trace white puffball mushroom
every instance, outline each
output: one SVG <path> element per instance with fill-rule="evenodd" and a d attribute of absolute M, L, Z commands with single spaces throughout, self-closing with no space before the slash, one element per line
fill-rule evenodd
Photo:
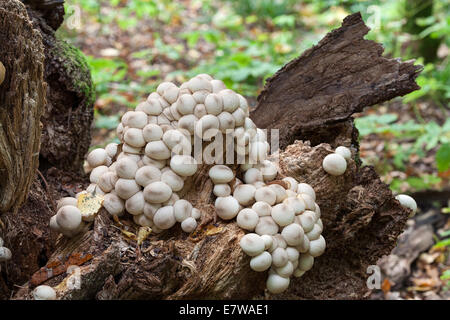
<path fill-rule="evenodd" d="M 313 228 L 316 221 L 316 216 L 315 212 L 307 210 L 306 211 L 299 215 L 298 216 L 298 217 L 300 224 L 304 231 L 306 233 L 310 232 Z"/>
<path fill-rule="evenodd" d="M 210 94 L 205 98 L 204 105 L 208 114 L 216 115 L 216 116 L 220 114 L 223 110 L 223 106 L 222 99 L 218 94 L 211 93 L 213 94 Z"/>
<path fill-rule="evenodd" d="M 272 263 L 272 257 L 270 253 L 266 251 L 264 251 L 250 260 L 250 265 L 251 269 L 257 272 L 262 272 L 270 268 L 270 267 Z"/>
<path fill-rule="evenodd" d="M 266 202 L 262 201 L 258 201 L 253 204 L 252 209 L 261 217 L 268 216 L 272 215 L 271 214 L 272 207 Z"/>
<path fill-rule="evenodd" d="M 155 225 L 159 228 L 163 230 L 169 229 L 175 225 L 176 221 L 174 214 L 173 206 L 164 206 L 157 210 L 155 214 L 154 213 L 153 221 Z"/>
<path fill-rule="evenodd" d="M 163 141 L 159 140 L 157 141 L 152 141 L 148 142 L 145 148 L 145 154 L 149 157 L 156 160 L 162 160 L 169 159 L 171 155 L 170 149 L 169 149 Z"/>
<path fill-rule="evenodd" d="M 55 215 L 51 217 L 49 225 L 50 229 L 52 229 L 54 231 L 59 232 L 61 231 L 59 225 L 57 223 L 56 219 L 56 215 Z M 2 245 L 4 244 L 0 244 L 0 248 Z"/>
<path fill-rule="evenodd" d="M 207 114 L 202 117 L 196 122 L 195 126 L 195 130 L 194 130 L 196 135 L 204 140 L 208 141 L 218 133 L 220 125 L 219 121 L 217 117 L 213 115 Z"/>
<path fill-rule="evenodd" d="M 118 178 L 115 172 L 107 171 L 109 172 L 105 172 L 100 178 L 98 182 L 98 187 L 104 192 L 109 192 L 113 190 L 118 179 Z"/>
<path fill-rule="evenodd" d="M 0 246 L 0 262 L 4 262 L 10 260 L 12 258 L 12 254 L 10 250 L 11 249 L 5 248 L 7 247 Z"/>
<path fill-rule="evenodd" d="M 259 217 L 257 213 L 253 210 L 248 208 L 243 208 L 238 214 L 236 219 L 237 225 L 241 228 L 249 231 L 253 231 L 255 228 L 259 220 Z"/>
<path fill-rule="evenodd" d="M 197 104 L 194 109 L 194 116 L 198 119 L 202 118 L 203 116 L 207 115 L 207 111 L 204 104 Z"/>
<path fill-rule="evenodd" d="M 341 155 L 334 153 L 326 156 L 323 160 L 322 165 L 324 170 L 329 174 L 335 176 L 339 176 L 345 173 L 347 167 L 347 163 L 345 159 Z"/>
<path fill-rule="evenodd" d="M 124 211 L 125 207 L 124 201 L 115 194 L 111 193 L 109 193 L 104 196 L 103 207 L 112 215 L 121 216 Z"/>
<path fill-rule="evenodd" d="M 90 174 L 90 182 L 93 183 L 97 184 L 101 176 L 109 170 L 107 166 L 103 165 L 99 166 L 98 166 L 93 169 Z"/>
<path fill-rule="evenodd" d="M 219 121 L 219 128 L 222 133 L 227 133 L 227 130 L 231 130 L 235 128 L 235 120 L 231 113 L 225 111 L 221 113 L 217 116 L 217 117 Z"/>
<path fill-rule="evenodd" d="M 193 208 L 191 214 L 192 217 L 197 220 L 201 218 L 201 211 L 196 208 Z"/>
<path fill-rule="evenodd" d="M 286 191 L 281 185 L 277 184 L 270 184 L 269 187 L 270 188 L 275 192 L 276 196 L 276 202 L 279 203 L 280 203 L 285 200 L 288 196 Z"/>
<path fill-rule="evenodd" d="M 273 241 L 273 237 L 269 235 L 263 234 L 265 235 L 261 235 L 261 240 L 262 238 L 265 244 L 265 250 L 267 250 L 272 247 Z"/>
<path fill-rule="evenodd" d="M 134 179 L 135 177 L 136 171 L 138 170 L 138 166 L 136 162 L 130 158 L 128 157 L 123 157 L 117 161 L 115 167 L 116 173 L 119 178 L 128 179 Z"/>
<path fill-rule="evenodd" d="M 148 118 L 146 113 L 142 111 L 128 111 L 124 116 L 122 119 L 122 123 L 127 127 L 140 129 L 144 128 L 148 121 Z M 125 117 L 125 121 L 124 123 L 124 119 Z"/>
<path fill-rule="evenodd" d="M 288 261 L 288 256 L 286 250 L 286 249 L 279 247 L 272 252 L 272 262 L 275 267 L 282 267 L 286 265 L 289 260 Z"/>
<path fill-rule="evenodd" d="M 297 196 L 297 198 L 302 199 L 305 205 L 305 209 L 308 210 L 313 211 L 316 209 L 316 205 L 313 198 L 308 194 L 304 193 L 302 193 Z"/>
<path fill-rule="evenodd" d="M 160 178 L 162 182 L 163 182 L 170 186 L 173 192 L 181 191 L 184 185 L 184 181 L 183 178 L 178 175 L 170 169 L 169 169 L 167 170 L 166 170 L 162 173 Z"/>
<path fill-rule="evenodd" d="M 258 255 L 263 252 L 265 248 L 265 244 L 263 239 L 258 235 L 254 233 L 250 233 L 243 236 L 240 241 L 240 245 L 243 251 L 248 255 L 253 257 Z"/>
<path fill-rule="evenodd" d="M 299 259 L 298 268 L 303 271 L 307 271 L 311 269 L 313 267 L 314 261 L 314 257 L 309 254 L 301 254 Z"/>
<path fill-rule="evenodd" d="M 216 212 L 219 217 L 224 220 L 228 220 L 232 219 L 238 214 L 240 207 L 239 202 L 232 196 L 228 196 L 226 197 L 218 197 L 215 202 L 215 206 Z"/>
<path fill-rule="evenodd" d="M 252 184 L 258 181 L 263 181 L 263 176 L 260 170 L 259 170 L 255 168 L 251 168 L 247 170 L 244 175 L 244 182 L 248 184 Z"/>
<path fill-rule="evenodd" d="M 298 278 L 304 275 L 305 273 L 306 272 L 298 268 L 295 270 L 293 275 Z"/>
<path fill-rule="evenodd" d="M 128 212 L 133 215 L 139 215 L 143 214 L 144 204 L 145 206 L 145 201 L 144 196 L 142 191 L 139 191 L 128 199 L 127 199 L 125 203 L 125 207 Z"/>
<path fill-rule="evenodd" d="M 213 189 L 213 192 L 216 197 L 225 197 L 230 195 L 231 193 L 231 187 L 227 184 L 216 184 Z"/>
<path fill-rule="evenodd" d="M 315 240 L 317 240 L 321 234 L 322 230 L 322 229 L 319 224 L 316 223 L 311 231 L 309 231 L 306 235 L 310 241 Z"/>
<path fill-rule="evenodd" d="M 76 230 L 80 226 L 82 219 L 81 211 L 76 207 L 71 205 L 66 205 L 59 209 L 56 215 L 56 221 L 59 227 L 63 230 L 68 231 L 72 231 Z"/>
<path fill-rule="evenodd" d="M 181 223 L 182 222 L 188 218 L 191 217 L 191 213 L 193 208 L 191 203 L 188 201 L 183 199 L 179 199 L 181 200 L 176 201 L 173 206 L 174 214 L 176 221 Z"/>
<path fill-rule="evenodd" d="M 195 124 L 198 119 L 195 115 L 191 114 L 187 115 L 185 115 L 180 118 L 178 122 L 178 128 L 181 129 L 187 130 L 191 135 L 194 134 L 195 126 Z"/>
<path fill-rule="evenodd" d="M 142 111 L 146 113 L 147 115 L 152 116 L 158 116 L 162 111 L 162 106 L 159 100 L 155 98 L 148 98 L 146 102 L 147 103 L 142 106 Z"/>
<path fill-rule="evenodd" d="M 146 202 L 145 201 L 144 207 L 143 214 L 149 219 L 153 220 L 154 215 L 158 209 L 162 207 L 162 204 L 157 204 Z"/>
<path fill-rule="evenodd" d="M 156 124 L 149 124 L 145 126 L 142 131 L 143 137 L 144 138 L 146 142 L 157 141 L 158 141 L 162 138 L 163 134 L 163 132 L 160 126 Z"/>
<path fill-rule="evenodd" d="M 281 233 L 281 234 L 288 245 L 292 246 L 296 246 L 300 245 L 303 241 L 304 237 L 304 231 L 301 226 L 295 223 L 293 223 L 284 227 Z"/>
<path fill-rule="evenodd" d="M 33 290 L 33 296 L 34 300 L 56 300 L 56 294 L 55 290 L 51 287 L 46 285 L 40 285 Z"/>
<path fill-rule="evenodd" d="M 189 217 L 187 218 L 181 222 L 181 227 L 184 232 L 189 233 L 193 232 L 196 228 L 197 227 L 197 223 L 195 219 L 193 217 Z"/>
<path fill-rule="evenodd" d="M 200 77 L 196 76 L 188 81 L 187 84 L 187 88 L 192 92 L 200 91 L 201 90 L 205 90 L 209 92 L 212 92 L 213 88 L 209 80 L 204 77 Z"/>
<path fill-rule="evenodd" d="M 310 196 L 315 202 L 316 199 L 316 195 L 314 190 L 309 184 L 303 183 L 299 183 L 297 189 L 297 193 L 300 194 L 306 194 Z"/>
<path fill-rule="evenodd" d="M 317 257 L 323 254 L 325 250 L 326 246 L 326 244 L 325 240 L 321 234 L 317 240 L 310 241 L 310 243 L 309 254 L 314 257 Z"/>
<path fill-rule="evenodd" d="M 217 93 L 225 89 L 226 89 L 226 85 L 223 82 L 223 81 L 216 79 L 214 79 L 210 81 L 211 85 L 212 85 L 212 89 L 214 93 Z"/>
<path fill-rule="evenodd" d="M 140 186 L 138 185 L 134 179 L 127 179 L 119 178 L 116 183 L 115 186 L 115 191 L 117 195 L 121 198 L 125 200 L 129 198 L 141 190 Z"/>
<path fill-rule="evenodd" d="M 278 169 L 276 165 L 272 162 L 269 160 L 265 160 L 260 164 L 258 166 L 259 170 L 260 170 L 264 181 L 271 181 L 276 178 L 276 177 L 278 173 Z"/>
<path fill-rule="evenodd" d="M 290 278 L 283 277 L 275 273 L 269 275 L 266 282 L 266 286 L 269 292 L 273 293 L 271 294 L 276 294 L 280 293 L 284 291 L 288 288 L 290 282 Z"/>
<path fill-rule="evenodd" d="M 282 204 L 278 204 L 272 208 L 271 215 L 274 221 L 280 226 L 286 226 L 290 224 L 294 221 L 295 215 L 295 213 L 293 209 L 287 205 L 283 203 Z"/>
<path fill-rule="evenodd" d="M 277 234 L 279 230 L 279 226 L 278 225 L 271 216 L 264 216 L 259 219 L 258 223 L 255 228 L 255 232 L 260 235 L 273 235 Z"/>
<path fill-rule="evenodd" d="M 182 94 L 178 99 L 176 103 L 178 112 L 183 115 L 192 114 L 194 113 L 194 109 L 197 103 L 192 95 L 188 94 Z"/>
<path fill-rule="evenodd" d="M 294 178 L 290 177 L 286 177 L 281 180 L 284 181 L 288 183 L 289 187 L 288 189 L 293 191 L 297 191 L 298 185 L 298 183 Z"/>
<path fill-rule="evenodd" d="M 396 196 L 395 199 L 399 201 L 402 206 L 408 208 L 412 210 L 412 212 L 409 217 L 411 217 L 410 218 L 414 216 L 417 210 L 417 204 L 415 200 L 410 196 L 404 194 L 400 194 Z"/>
<path fill-rule="evenodd" d="M 143 191 L 145 200 L 148 202 L 153 203 L 163 203 L 169 200 L 172 194 L 172 190 L 170 186 L 165 183 L 161 181 L 155 181 L 146 186 Z"/>
<path fill-rule="evenodd" d="M 295 197 L 289 197 L 284 200 L 283 199 L 283 203 L 291 207 L 294 211 L 295 215 L 297 215 L 303 213 L 305 210 L 305 204 L 303 200 L 299 198 Z"/>
<path fill-rule="evenodd" d="M 153 182 L 159 181 L 161 178 L 161 172 L 157 167 L 150 165 L 144 165 L 136 171 L 135 175 L 135 179 L 136 183 L 143 187 L 145 187 L 149 184 Z"/>
<path fill-rule="evenodd" d="M 239 185 L 234 189 L 233 196 L 241 205 L 246 206 L 250 205 L 254 203 L 254 197 L 256 190 L 256 189 L 253 185 L 247 184 L 242 184 L 240 185 Z"/>
<path fill-rule="evenodd" d="M 92 150 L 87 157 L 87 161 L 90 167 L 93 168 L 106 164 L 107 159 L 108 155 L 105 149 L 100 148 Z"/>
<path fill-rule="evenodd" d="M 229 89 L 225 89 L 221 91 L 218 94 L 222 99 L 223 106 L 223 110 L 228 112 L 231 113 L 235 111 L 239 106 L 239 98 L 235 92 Z"/>
<path fill-rule="evenodd" d="M 144 227 L 148 227 L 152 228 L 154 226 L 154 222 L 143 214 L 139 214 L 141 215 L 135 215 L 133 216 L 133 220 L 136 224 Z"/>
<path fill-rule="evenodd" d="M 209 172 L 209 176 L 215 185 L 216 184 L 223 184 L 231 182 L 234 178 L 234 174 L 232 170 L 227 166 L 223 165 L 215 165 L 210 168 Z"/>
<path fill-rule="evenodd" d="M 286 250 L 286 252 L 288 256 L 288 260 L 292 262 L 294 262 L 298 260 L 300 255 L 298 250 L 295 248 L 291 247 L 287 247 Z"/>
<path fill-rule="evenodd" d="M 166 160 L 159 160 L 153 159 L 145 155 L 145 156 L 142 157 L 142 163 L 143 161 L 144 165 L 148 165 L 153 166 L 161 170 L 162 169 L 165 167 L 166 167 Z"/>
<path fill-rule="evenodd" d="M 191 176 L 194 175 L 197 170 L 197 163 L 195 159 L 191 156 L 189 155 L 175 155 L 171 158 L 170 162 L 170 166 L 173 171 L 177 174 L 183 177 Z"/>
<path fill-rule="evenodd" d="M 124 138 L 125 143 L 133 147 L 139 148 L 145 146 L 146 142 L 143 135 L 143 131 L 140 129 L 134 128 L 130 128 L 125 131 Z"/>
<path fill-rule="evenodd" d="M 71 205 L 76 207 L 77 205 L 77 199 L 72 197 L 63 197 L 57 201 L 57 211 L 62 207 L 67 205 Z"/>
<path fill-rule="evenodd" d="M 335 149 L 335 153 L 340 155 L 346 160 L 350 160 L 351 158 L 351 153 L 350 149 L 344 146 L 339 146 Z"/>
<path fill-rule="evenodd" d="M 288 261 L 284 266 L 275 268 L 275 272 L 279 275 L 286 278 L 290 277 L 293 273 L 294 271 L 294 267 L 292 262 L 290 261 Z"/>
<path fill-rule="evenodd" d="M 256 201 L 260 201 L 265 202 L 272 206 L 273 205 L 277 202 L 276 201 L 277 198 L 275 193 L 271 188 L 267 187 L 261 187 L 255 191 L 255 195 L 254 196 Z"/>

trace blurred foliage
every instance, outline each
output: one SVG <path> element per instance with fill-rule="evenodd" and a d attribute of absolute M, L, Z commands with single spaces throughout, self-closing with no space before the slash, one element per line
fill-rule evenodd
<path fill-rule="evenodd" d="M 95 42 L 82 49 L 89 55 L 88 59 L 97 88 L 96 125 L 99 129 L 113 129 L 119 120 L 117 113 L 125 107 L 133 107 L 163 80 L 181 82 L 196 74 L 205 72 L 223 80 L 229 87 L 251 98 L 257 96 L 266 79 L 287 62 L 318 42 L 328 31 L 339 26 L 343 18 L 351 13 L 360 11 L 371 30 L 366 38 L 384 44 L 386 56 L 416 59 L 418 63 L 424 64 L 425 58 L 420 56 L 420 44 L 431 39 L 439 44 L 439 51 L 435 51 L 436 60 L 425 64 L 424 70 L 416 81 L 423 88 L 401 98 L 407 109 L 415 110 L 417 119 L 401 122 L 396 113 L 358 118 L 356 124 L 362 136 L 375 135 L 389 136 L 390 142 L 385 147 L 393 160 L 383 168 L 381 174 L 394 170 L 405 170 L 409 158 L 413 156 L 425 157 L 431 152 L 436 155 L 435 166 L 440 172 L 429 173 L 393 179 L 390 184 L 394 190 L 401 190 L 405 183 L 413 189 L 423 189 L 437 186 L 441 183 L 443 175 L 450 170 L 450 120 L 439 123 L 434 121 L 425 123 L 417 111 L 417 104 L 426 100 L 430 108 L 440 108 L 446 114 L 450 97 L 450 68 L 448 64 L 450 41 L 449 1 L 428 1 L 433 7 L 429 16 L 420 15 L 417 10 L 411 10 L 411 1 L 365 0 L 307 0 L 303 1 L 287 0 L 185 0 L 181 1 L 161 0 L 66 0 L 66 28 L 60 31 L 75 44 L 84 33 L 94 33 L 97 38 L 106 39 L 111 47 L 100 50 L 89 49 Z M 77 14 L 80 14 L 81 28 L 68 27 Z M 133 46 L 118 45 L 125 40 Z M 409 28 L 412 20 L 417 28 Z M 136 45 L 139 39 L 144 42 Z"/>

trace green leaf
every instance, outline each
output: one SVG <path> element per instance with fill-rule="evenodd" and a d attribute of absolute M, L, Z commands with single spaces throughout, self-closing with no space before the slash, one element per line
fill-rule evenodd
<path fill-rule="evenodd" d="M 449 169 L 450 167 L 450 143 L 446 143 L 446 144 L 441 145 L 439 149 L 436 154 L 436 164 L 439 171 L 439 172 L 443 172 Z"/>

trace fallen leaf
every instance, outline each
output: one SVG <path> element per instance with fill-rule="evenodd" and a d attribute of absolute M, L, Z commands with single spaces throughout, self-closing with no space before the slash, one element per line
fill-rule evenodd
<path fill-rule="evenodd" d="M 140 227 L 138 232 L 137 239 L 137 245 L 140 246 L 147 238 L 151 233 L 152 231 L 153 230 L 149 227 Z"/>
<path fill-rule="evenodd" d="M 391 284 L 388 278 L 385 278 L 382 283 L 381 288 L 384 294 L 387 294 L 390 290 L 391 288 Z"/>
<path fill-rule="evenodd" d="M 84 221 L 92 221 L 95 217 L 99 211 L 102 206 L 104 199 L 105 198 L 101 195 L 89 193 L 83 193 L 78 197 L 77 204 L 78 209 L 80 210 Z"/>

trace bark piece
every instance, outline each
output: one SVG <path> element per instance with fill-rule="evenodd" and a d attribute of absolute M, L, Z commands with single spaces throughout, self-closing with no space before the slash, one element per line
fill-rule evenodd
<path fill-rule="evenodd" d="M 0 3 L 0 60 L 6 68 L 6 76 L 4 81 L 0 86 L 0 213 L 11 209 L 16 211 L 25 200 L 31 185 L 35 177 L 35 172 L 38 166 L 39 146 L 41 132 L 40 121 L 45 103 L 45 97 L 46 85 L 43 78 L 44 68 L 44 60 L 41 34 L 33 28 L 23 4 L 14 0 L 7 0 Z"/>
<path fill-rule="evenodd" d="M 296 139 L 306 140 L 315 135 L 319 129 L 321 134 L 314 139 L 328 143 L 334 141 L 335 133 L 332 127 L 348 119 L 353 113 L 362 111 L 364 107 L 370 106 L 419 89 L 414 80 L 423 67 L 414 65 L 412 61 L 402 62 L 398 59 L 389 59 L 382 56 L 383 50 L 382 45 L 362 38 L 368 33 L 369 29 L 364 23 L 359 12 L 345 18 L 341 27 L 327 34 L 318 44 L 287 64 L 266 81 L 265 88 L 258 97 L 258 105 L 250 115 L 258 127 L 270 129 L 275 128 L 280 130 L 280 149 L 284 148 Z"/>

